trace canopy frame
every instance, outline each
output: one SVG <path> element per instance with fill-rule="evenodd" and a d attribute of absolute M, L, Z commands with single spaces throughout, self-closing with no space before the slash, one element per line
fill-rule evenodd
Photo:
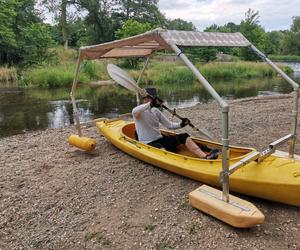
<path fill-rule="evenodd" d="M 70 95 L 72 101 L 75 123 L 79 136 L 82 136 L 82 132 L 75 100 L 75 93 L 80 71 L 80 65 L 83 60 L 91 60 L 111 57 L 115 58 L 130 57 L 147 57 L 146 63 L 140 75 L 139 80 L 148 65 L 150 57 L 155 51 L 161 50 L 174 51 L 176 54 L 192 72 L 203 86 L 218 103 L 222 111 L 222 170 L 220 173 L 220 177 L 222 185 L 222 200 L 229 203 L 229 175 L 250 161 L 263 159 L 275 151 L 276 146 L 286 141 L 289 141 L 289 157 L 294 158 L 298 111 L 299 85 L 294 81 L 252 44 L 240 33 L 229 33 L 173 31 L 165 30 L 159 28 L 136 36 L 97 45 L 83 47 L 79 49 L 79 56 L 77 62 L 75 75 Z M 270 144 L 267 150 L 251 155 L 247 159 L 243 159 L 229 168 L 229 119 L 228 121 L 229 106 L 227 102 L 220 97 L 220 96 L 200 72 L 186 56 L 178 46 L 183 47 L 209 47 L 213 46 L 224 47 L 246 47 L 250 49 L 265 61 L 293 87 L 293 103 L 291 129 L 291 133 Z"/>

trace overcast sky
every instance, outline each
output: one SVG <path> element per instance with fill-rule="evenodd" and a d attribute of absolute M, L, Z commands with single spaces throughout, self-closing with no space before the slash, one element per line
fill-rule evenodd
<path fill-rule="evenodd" d="M 260 24 L 264 27 L 266 31 L 275 30 L 280 30 L 289 29 L 292 23 L 292 16 L 300 16 L 300 0 L 159 0 L 159 8 L 167 17 L 172 19 L 179 18 L 193 23 L 199 31 L 203 31 L 203 29 L 213 24 L 223 25 L 229 22 L 233 22 L 237 24 L 245 17 L 245 12 L 250 8 L 256 11 L 259 10 L 260 20 Z"/>

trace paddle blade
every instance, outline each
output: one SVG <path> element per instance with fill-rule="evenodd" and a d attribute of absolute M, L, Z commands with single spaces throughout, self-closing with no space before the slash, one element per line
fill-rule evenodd
<path fill-rule="evenodd" d="M 144 91 L 146 90 L 141 89 L 135 81 L 128 73 L 117 66 L 113 64 L 108 64 L 107 69 L 108 73 L 112 79 L 122 86 L 128 89 L 133 92 L 141 94 L 142 96 L 146 96 L 148 94 Z"/>

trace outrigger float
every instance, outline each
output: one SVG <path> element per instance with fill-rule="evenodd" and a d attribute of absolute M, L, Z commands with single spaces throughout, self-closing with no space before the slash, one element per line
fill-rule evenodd
<path fill-rule="evenodd" d="M 193 140 L 200 145 L 219 148 L 223 153 L 215 160 L 203 160 L 190 155 L 183 145 L 175 154 L 142 143 L 136 140 L 134 133 L 135 129 L 134 123 L 126 121 L 121 118 L 111 119 L 100 118 L 96 120 L 96 125 L 101 133 L 119 149 L 143 161 L 181 175 L 189 177 L 207 184 L 200 187 L 189 194 L 190 204 L 195 207 L 235 227 L 250 227 L 264 222 L 264 215 L 251 203 L 229 194 L 229 188 L 236 192 L 292 205 L 300 206 L 300 156 L 294 155 L 298 112 L 299 85 L 287 75 L 272 62 L 240 33 L 224 33 L 184 31 L 176 31 L 156 29 L 140 35 L 97 45 L 80 48 L 76 71 L 71 93 L 75 122 L 78 133 L 69 143 L 85 150 L 90 150 L 94 148 L 90 143 L 85 144 L 80 141 L 88 142 L 88 138 L 83 137 L 75 101 L 75 93 L 81 61 L 105 58 L 146 57 L 146 61 L 137 82 L 116 66 L 108 65 L 108 72 L 113 79 L 121 85 L 136 93 L 138 102 L 138 94 L 144 95 L 144 90 L 140 88 L 138 84 L 148 64 L 153 53 L 160 50 L 171 51 L 175 52 L 177 57 L 181 59 L 215 100 L 219 103 L 222 114 L 222 143 L 213 142 L 211 134 L 207 131 L 192 127 L 211 140 L 193 138 Z M 228 118 L 229 106 L 184 54 L 179 47 L 244 47 L 250 49 L 265 61 L 293 87 L 293 104 L 291 128 L 290 133 L 267 145 L 265 149 L 260 152 L 253 148 L 235 147 L 229 145 L 228 128 Z M 287 141 L 289 145 L 289 153 L 280 152 L 275 149 Z M 221 191 L 210 186 L 223 187 Z M 161 131 L 165 133 L 173 134 L 168 131 Z M 165 109 L 171 112 L 168 108 L 164 106 Z M 180 115 L 174 114 L 180 119 Z"/>

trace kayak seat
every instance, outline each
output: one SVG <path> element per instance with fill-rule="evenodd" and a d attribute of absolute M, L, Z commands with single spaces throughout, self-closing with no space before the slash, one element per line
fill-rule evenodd
<path fill-rule="evenodd" d="M 135 124 L 129 124 L 127 125 L 122 128 L 122 132 L 127 136 L 135 140 L 138 140 L 138 138 L 135 128 Z"/>

